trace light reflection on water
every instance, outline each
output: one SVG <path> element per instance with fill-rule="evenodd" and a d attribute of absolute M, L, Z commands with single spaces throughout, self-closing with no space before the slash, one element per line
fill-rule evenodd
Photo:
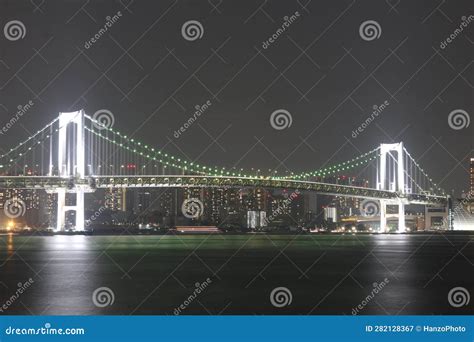
<path fill-rule="evenodd" d="M 47 237 L 53 240 L 53 244 L 51 247 L 62 250 L 64 249 L 83 250 L 88 248 L 91 242 L 90 238 L 89 241 L 87 236 L 79 235 L 74 235 L 70 236 L 64 235 L 58 235 L 51 237 Z"/>
<path fill-rule="evenodd" d="M 8 256 L 11 257 L 11 256 L 14 252 L 14 241 L 13 234 L 8 234 L 7 245 Z"/>
<path fill-rule="evenodd" d="M 350 313 L 351 308 L 371 291 L 373 283 L 389 278 L 390 282 L 376 298 L 378 304 L 366 308 L 366 314 L 385 314 L 378 305 L 393 314 L 405 306 L 404 313 L 431 314 L 422 307 L 445 305 L 446 287 L 462 284 L 466 279 L 463 258 L 453 259 L 443 271 L 449 272 L 449 277 L 434 278 L 427 288 L 423 287 L 456 250 L 444 237 L 437 235 L 399 235 L 266 235 L 250 234 L 246 235 L 199 235 L 168 236 L 156 235 L 124 236 L 93 236 L 71 235 L 41 236 L 0 236 L 0 265 L 0 281 L 7 282 L 11 288 L 31 277 L 36 281 L 21 300 L 35 314 L 102 314 L 113 313 L 128 314 L 144 300 L 136 314 L 172 313 L 173 308 L 182 302 L 196 282 L 213 276 L 213 271 L 218 271 L 220 279 L 213 278 L 213 285 L 202 299 L 206 306 L 214 307 L 217 312 L 232 300 L 230 312 L 251 314 L 248 308 L 268 309 L 268 288 L 284 285 L 293 290 L 296 304 L 309 307 L 296 312 L 304 314 L 342 279 L 346 279 L 322 303 L 318 313 Z M 112 307 L 98 308 L 92 303 L 92 294 L 99 286 L 113 289 L 116 302 Z M 461 247 L 472 238 L 459 236 L 457 244 Z M 199 305 L 188 313 L 205 313 Z M 245 287 L 261 271 L 264 278 L 258 276 L 249 287 Z M 347 274 L 352 269 L 351 275 L 364 287 L 359 286 Z M 473 254 L 467 248 L 462 252 L 469 258 Z M 29 314 L 20 306 L 15 313 Z M 302 276 L 299 270 L 306 271 L 307 278 Z M 306 296 L 312 300 L 300 302 Z M 455 236 L 448 237 L 455 242 Z"/>

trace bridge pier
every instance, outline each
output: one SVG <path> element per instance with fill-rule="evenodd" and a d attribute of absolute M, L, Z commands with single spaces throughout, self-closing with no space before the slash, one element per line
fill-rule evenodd
<path fill-rule="evenodd" d="M 379 231 L 384 233 L 387 232 L 387 226 L 386 207 L 386 201 L 385 201 L 381 199 L 380 202 L 380 226 Z"/>
<path fill-rule="evenodd" d="M 405 206 L 405 204 L 401 199 L 396 203 L 384 200 L 380 200 L 380 232 L 384 232 L 384 233 L 388 232 L 387 221 L 387 205 L 398 205 L 398 222 L 397 233 L 404 233 L 406 230 Z"/>
<path fill-rule="evenodd" d="M 406 231 L 405 214 L 405 205 L 402 200 L 400 200 L 398 206 L 398 228 L 397 232 L 399 233 L 403 233 Z"/>
<path fill-rule="evenodd" d="M 76 215 L 76 225 L 75 229 L 79 231 L 84 231 L 85 226 L 84 215 L 84 191 L 81 189 L 76 192 L 76 205 L 74 209 L 75 209 Z"/>
<path fill-rule="evenodd" d="M 58 189 L 57 192 L 57 214 L 56 227 L 56 231 L 62 231 L 65 225 L 65 219 L 66 209 L 65 211 L 66 203 L 65 205 L 66 199 L 66 190 L 64 189 Z"/>
<path fill-rule="evenodd" d="M 75 211 L 76 217 L 75 230 L 79 231 L 83 231 L 85 226 L 84 223 L 84 192 L 81 188 L 75 193 L 76 197 L 76 204 L 71 206 L 66 205 L 66 195 L 67 193 L 65 189 L 58 189 L 57 192 L 58 199 L 57 200 L 57 216 L 56 231 L 65 231 L 66 215 L 67 211 Z"/>

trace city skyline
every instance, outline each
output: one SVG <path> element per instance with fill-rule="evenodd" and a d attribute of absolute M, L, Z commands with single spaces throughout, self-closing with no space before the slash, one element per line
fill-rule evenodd
<path fill-rule="evenodd" d="M 276 190 L 261 188 L 202 188 L 162 189 L 144 188 L 140 190 L 119 187 L 97 190 L 85 197 L 85 215 L 88 229 L 98 225 L 113 226 L 119 224 L 131 225 L 136 227 L 140 224 L 155 224 L 159 227 L 168 229 L 178 225 L 192 225 L 213 224 L 222 228 L 249 229 L 263 228 L 274 225 L 307 229 L 315 229 L 323 226 L 328 228 L 328 222 L 332 222 L 341 227 L 367 223 L 366 215 L 361 206 L 362 200 L 357 198 L 319 195 L 311 192 L 299 193 L 300 200 L 296 202 L 292 200 L 283 205 L 292 195 L 291 190 L 286 189 Z M 12 200 L 24 202 L 24 211 L 16 224 L 19 229 L 24 224 L 38 228 L 55 226 L 56 209 L 54 203 L 56 199 L 54 194 L 49 194 L 43 191 L 14 189 L 0 191 L 0 208 L 2 212 L 2 223 L 6 226 L 11 219 L 4 204 Z M 202 213 L 196 218 L 186 218 L 180 207 L 185 199 L 199 199 L 202 203 Z M 368 185 L 368 181 L 363 178 L 339 176 L 330 182 L 341 184 L 352 184 L 363 187 Z M 407 216 L 416 212 L 422 222 L 426 220 L 424 210 L 416 206 L 406 210 Z M 250 225 L 250 214 L 264 212 L 266 224 L 259 221 Z M 428 228 L 424 223 L 420 226 L 412 226 L 416 221 L 407 226 L 412 230 L 424 230 Z M 468 185 L 472 184 L 474 170 L 471 165 L 471 176 L 465 181 Z M 328 208 L 335 208 L 328 221 Z M 465 193 L 458 201 L 471 198 Z M 466 212 L 472 211 L 467 203 Z M 367 229 L 374 224 L 357 229 Z M 110 212 L 104 213 L 107 208 Z M 135 170 L 130 170 L 132 175 Z M 273 218 L 269 221 L 266 217 Z"/>

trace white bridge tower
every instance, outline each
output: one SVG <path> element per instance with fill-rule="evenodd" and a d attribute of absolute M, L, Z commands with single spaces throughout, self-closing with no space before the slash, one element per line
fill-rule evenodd
<path fill-rule="evenodd" d="M 58 176 L 69 179 L 84 179 L 85 175 L 85 153 L 84 130 L 84 110 L 74 112 L 62 113 L 59 114 L 59 130 L 58 128 L 59 137 L 57 149 L 58 153 L 57 166 L 58 164 Z M 57 189 L 58 196 L 57 203 L 57 216 L 56 231 L 61 231 L 65 229 L 66 213 L 69 211 L 75 211 L 76 217 L 76 230 L 80 231 L 84 231 L 84 197 L 85 189 L 79 186 L 75 186 L 70 189 Z M 66 205 L 66 193 L 75 194 L 75 205 Z"/>
<path fill-rule="evenodd" d="M 402 141 L 401 143 L 387 144 L 380 144 L 380 154 L 379 165 L 377 165 L 378 172 L 377 189 L 380 190 L 384 190 L 395 191 L 402 195 L 406 194 L 405 181 L 404 150 Z M 380 231 L 384 232 L 387 231 L 387 204 L 394 204 L 398 204 L 398 232 L 405 232 L 406 228 L 405 219 L 405 203 L 403 199 L 399 199 L 397 203 L 396 203 L 382 199 L 380 201 Z M 396 156 L 392 154 L 396 152 Z"/>

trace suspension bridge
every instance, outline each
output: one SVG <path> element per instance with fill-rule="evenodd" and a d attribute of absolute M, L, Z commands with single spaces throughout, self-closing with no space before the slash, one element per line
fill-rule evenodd
<path fill-rule="evenodd" d="M 103 188 L 202 187 L 237 188 L 258 187 L 312 191 L 320 194 L 359 198 L 378 201 L 381 231 L 385 231 L 387 226 L 387 206 L 398 206 L 398 232 L 405 232 L 405 206 L 412 204 L 431 205 L 448 208 L 450 198 L 433 181 L 409 153 L 402 143 L 383 144 L 350 160 L 322 168 L 300 173 L 278 174 L 275 170 L 266 175 L 250 170 L 209 166 L 187 161 L 144 144 L 91 117 L 82 111 L 60 113 L 58 117 L 17 145 L 0 155 L 0 189 L 44 190 L 57 195 L 57 210 L 56 231 L 65 230 L 66 211 L 76 211 L 76 231 L 84 230 L 84 194 Z M 340 184 L 338 176 L 349 173 L 368 180 L 357 186 Z M 71 196 L 75 205 L 67 205 Z"/>

